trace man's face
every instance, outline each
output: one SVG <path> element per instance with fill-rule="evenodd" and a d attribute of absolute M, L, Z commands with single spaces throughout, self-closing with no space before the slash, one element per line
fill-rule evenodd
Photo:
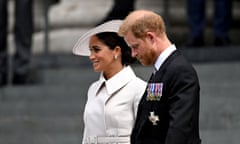
<path fill-rule="evenodd" d="M 136 57 L 139 62 L 143 65 L 146 66 L 154 64 L 155 61 L 154 61 L 153 57 L 155 54 L 151 43 L 146 36 L 146 38 L 137 38 L 131 33 L 133 32 L 128 32 L 124 37 L 125 40 L 131 49 L 131 51 L 132 57 Z"/>

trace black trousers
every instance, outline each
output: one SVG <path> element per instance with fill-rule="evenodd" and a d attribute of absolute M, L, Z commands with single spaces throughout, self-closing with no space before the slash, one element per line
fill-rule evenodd
<path fill-rule="evenodd" d="M 213 17 L 214 35 L 217 37 L 228 37 L 228 32 L 231 24 L 232 16 L 232 0 L 214 0 L 214 19 Z M 187 0 L 187 12 L 189 24 L 192 31 L 191 32 L 191 36 L 196 37 L 203 35 L 206 23 L 205 15 L 206 11 L 205 12 L 206 6 L 206 0 Z"/>
<path fill-rule="evenodd" d="M 135 8 L 135 0 L 114 0 L 114 4 L 112 8 L 112 13 L 113 11 L 115 15 L 118 16 L 119 19 L 123 19 L 127 16 L 129 12 L 133 11 Z"/>
<path fill-rule="evenodd" d="M 135 8 L 135 0 L 114 0 L 113 6 L 104 19 L 97 24 L 98 25 L 110 20 L 117 19 L 124 19 L 129 13 L 130 12 L 134 10 Z"/>
<path fill-rule="evenodd" d="M 23 75 L 27 74 L 30 68 L 29 66 L 31 53 L 32 35 L 33 31 L 32 4 L 32 0 L 15 0 L 14 25 L 14 31 L 13 31 L 15 43 L 15 52 L 13 58 L 12 70 L 15 76 L 16 75 Z M 0 83 L 6 79 L 6 75 L 8 74 L 7 61 L 8 60 L 7 55 L 8 57 L 7 50 L 7 45 L 8 23 L 8 15 L 7 10 L 8 0 L 0 0 Z"/>

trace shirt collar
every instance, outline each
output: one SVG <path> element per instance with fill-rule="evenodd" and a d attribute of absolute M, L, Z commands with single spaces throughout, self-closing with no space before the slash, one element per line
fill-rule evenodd
<path fill-rule="evenodd" d="M 105 79 L 102 73 L 101 73 L 99 81 L 99 85 L 97 89 L 97 91 L 98 91 L 102 84 L 103 83 L 105 82 L 105 84 L 108 94 L 111 95 L 124 86 L 130 81 L 134 78 L 136 77 L 136 76 L 133 71 L 131 67 L 129 66 L 124 67 L 120 72 L 119 72 L 109 79 L 107 80 Z"/>
<path fill-rule="evenodd" d="M 172 55 L 170 54 L 176 50 L 176 47 L 173 43 L 172 45 L 165 49 L 159 56 L 156 62 L 155 61 L 154 67 L 156 70 L 160 70 L 159 69 L 163 63 L 167 58 L 169 55 Z"/>

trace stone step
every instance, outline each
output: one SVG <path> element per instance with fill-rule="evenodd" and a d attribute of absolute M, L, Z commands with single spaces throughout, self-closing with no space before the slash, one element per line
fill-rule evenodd
<path fill-rule="evenodd" d="M 71 101 L 66 99 L 64 102 L 64 100 L 58 101 L 43 101 L 38 102 L 36 101 L 32 102 L 25 100 L 14 102 L 1 102 L 0 111 L 0 116 L 3 117 L 15 116 L 24 118 L 26 116 L 37 117 L 42 118 L 40 117 L 45 117 L 45 118 L 53 116 L 68 116 L 70 117 L 78 115 L 82 115 L 84 104 L 85 106 L 86 98 L 85 98 L 80 101 L 79 101 L 75 99 Z"/>
<path fill-rule="evenodd" d="M 230 95 L 226 95 L 225 97 L 221 96 L 217 97 L 212 97 L 208 95 L 201 94 L 200 107 L 200 128 L 203 130 L 215 130 L 240 129 L 240 117 L 239 113 L 240 109 L 239 104 L 240 99 L 239 98 L 235 98 Z"/>
<path fill-rule="evenodd" d="M 239 120 L 240 118 L 239 113 L 240 109 L 239 104 L 240 98 L 236 96 L 237 88 L 240 87 L 232 88 L 224 88 L 216 86 L 212 88 L 215 89 L 215 96 L 207 92 L 206 90 L 201 92 L 200 105 L 200 127 L 203 129 L 223 129 L 240 128 L 240 124 Z M 28 117 L 46 118 L 54 116 L 57 117 L 63 117 L 67 116 L 69 117 L 78 116 L 82 116 L 84 105 L 86 101 L 86 97 L 82 97 L 79 101 L 79 98 L 69 99 L 66 96 L 66 99 L 62 99 L 63 96 L 59 95 L 60 99 L 57 99 L 57 96 L 54 96 L 56 99 L 55 101 L 51 98 L 44 100 L 37 100 L 40 98 L 36 98 L 36 100 L 30 100 L 25 97 L 20 100 L 16 101 L 1 101 L 0 110 L 0 117 L 4 118 L 13 117 L 21 118 Z M 226 94 L 216 91 L 219 89 L 223 89 Z M 228 93 L 231 89 L 235 91 Z M 19 93 L 24 93 L 20 91 Z M 0 125 L 2 125 L 1 121 Z"/>
<path fill-rule="evenodd" d="M 227 129 L 225 130 L 205 130 L 201 131 L 201 135 L 202 141 L 203 144 L 239 144 L 239 139 L 240 129 Z"/>
<path fill-rule="evenodd" d="M 14 116 L 1 118 L 0 128 L 0 135 L 3 134 L 14 134 L 27 132 L 31 132 L 36 134 L 47 133 L 53 133 L 51 134 L 58 133 L 80 133 L 82 130 L 83 124 L 82 117 L 79 116 L 81 115 L 71 116 L 55 116 L 43 117 L 29 116 L 25 115 L 21 117 Z"/>
<path fill-rule="evenodd" d="M 34 102 L 43 102 L 52 101 L 50 102 L 67 100 L 70 102 L 75 100 L 79 100 L 79 101 L 84 97 L 83 93 L 85 94 L 87 90 L 88 84 L 84 82 L 84 83 L 76 85 L 62 84 L 58 85 L 57 82 L 59 82 L 59 80 L 51 83 L 54 85 L 36 84 L 36 85 L 16 86 L 10 86 L 3 88 L 0 89 L 0 102 L 4 103 L 5 102 L 25 102 L 29 103 Z"/>
<path fill-rule="evenodd" d="M 93 69 L 88 66 L 85 67 L 77 68 L 62 69 L 64 70 L 53 69 L 45 70 L 42 73 L 43 76 L 44 74 L 44 84 L 48 85 L 49 84 L 59 84 L 66 85 L 68 84 L 76 88 L 79 87 L 81 87 L 81 89 L 85 89 L 88 86 L 94 81 L 98 80 L 100 73 L 97 73 L 93 71 Z M 63 80 L 64 77 L 64 82 Z"/>
<path fill-rule="evenodd" d="M 79 117 L 82 119 L 83 110 L 86 99 L 80 101 L 72 102 L 68 100 L 63 101 L 56 101 L 36 102 L 38 101 L 30 102 L 26 102 L 27 100 L 23 102 L 19 101 L 17 102 L 1 102 L 0 111 L 0 127 L 3 128 L 6 124 L 6 122 L 10 122 L 13 125 L 19 125 L 19 123 L 14 123 L 17 121 L 24 121 L 25 118 L 36 123 L 45 122 L 49 120 L 50 124 L 52 118 L 57 118 L 56 122 L 62 122 L 66 117 L 71 118 L 75 117 Z M 230 96 L 226 96 L 212 97 L 206 94 L 201 94 L 200 107 L 200 128 L 204 130 L 225 129 L 231 129 L 240 128 L 240 124 L 239 120 L 240 118 L 239 113 L 240 109 L 239 104 L 240 98 L 236 98 Z M 47 127 L 51 129 L 48 125 Z"/>
<path fill-rule="evenodd" d="M 4 134 L 6 133 L 0 134 L 1 140 L 0 138 L 0 143 L 2 144 L 80 144 L 82 139 L 82 135 L 80 132 L 66 133 L 64 131 L 60 132 L 48 133 L 33 133 L 30 131 L 28 131 L 27 129 L 23 131 L 18 132 L 20 133 Z"/>
<path fill-rule="evenodd" d="M 57 61 L 51 59 L 55 59 L 54 56 L 49 59 L 48 64 L 45 65 L 42 60 L 45 58 L 41 56 L 39 57 L 36 56 L 32 64 L 33 74 L 39 82 L 35 85 L 30 86 L 34 89 L 38 87 L 33 86 L 44 85 L 59 85 L 63 87 L 62 90 L 71 89 L 73 90 L 74 85 L 85 88 L 89 85 L 94 81 L 98 79 L 100 73 L 96 73 L 92 68 L 92 66 L 88 59 L 80 59 L 81 57 L 74 57 L 70 55 L 59 55 L 59 60 L 61 61 L 55 60 Z M 229 60 L 229 61 L 225 59 L 225 62 L 217 61 L 206 60 L 206 62 L 192 62 L 198 72 L 200 81 L 204 85 L 209 85 L 214 87 L 214 85 L 226 87 L 227 86 L 231 86 L 232 83 L 239 83 L 240 79 L 237 72 L 233 72 L 229 76 L 230 68 L 233 71 L 239 71 L 239 65 L 238 61 L 234 61 Z M 144 78 L 144 80 L 148 80 L 149 76 L 151 73 L 151 68 L 141 66 L 138 62 L 131 67 L 135 69 L 137 75 Z M 208 54 L 206 49 L 206 52 L 205 56 L 209 58 L 213 58 L 214 56 L 214 52 L 211 52 L 211 47 Z M 11 95 L 19 95 L 13 91 L 18 88 L 20 87 L 13 87 L 8 89 L 13 89 Z M 53 92 L 57 93 L 56 87 L 52 86 L 50 91 L 48 92 Z M 222 55 L 224 58 L 223 54 L 215 54 L 215 56 L 218 55 L 220 59 Z M 199 52 L 196 48 L 196 53 L 201 56 L 200 50 Z M 75 61 L 79 58 L 79 62 L 70 62 Z M 220 51 L 217 48 L 215 52 Z M 225 53 L 225 55 L 229 55 L 230 53 Z M 42 94 L 40 88 L 40 92 L 38 95 Z M 4 95 L 4 90 L 2 90 L 2 94 Z M 195 53 L 193 49 L 192 53 Z M 215 83 L 221 81 L 221 83 Z M 183 54 L 188 54 L 183 52 Z M 58 92 L 61 93 L 61 90 Z M 188 59 L 191 57 L 187 57 Z M 41 88 L 44 89 L 45 87 Z M 211 81 L 208 80 L 211 79 Z"/>
<path fill-rule="evenodd" d="M 0 116 L 19 116 L 23 115 L 41 117 L 47 117 L 51 115 L 59 116 L 62 115 L 67 115 L 69 116 L 81 114 L 86 98 L 87 90 L 91 82 L 97 79 L 97 75 L 94 76 L 94 72 L 90 72 L 90 66 L 86 67 L 74 68 L 48 69 L 43 73 L 43 77 L 49 80 L 42 84 L 28 87 L 21 86 L 7 87 L 0 90 L 1 97 Z M 239 111 L 238 100 L 239 102 L 238 91 L 240 82 L 240 78 L 238 76 L 239 72 L 239 63 L 214 63 L 206 65 L 202 64 L 194 64 L 199 76 L 201 88 L 200 123 L 204 129 L 225 128 L 239 127 Z M 145 80 L 147 80 L 152 69 L 151 67 L 144 67 L 137 65 L 133 67 L 137 75 L 138 75 Z M 75 79 L 77 81 L 70 82 Z M 68 77 L 64 75 L 69 74 Z"/>
<path fill-rule="evenodd" d="M 67 144 L 77 144 L 81 143 L 81 141 L 82 137 L 80 133 L 75 133 L 77 132 L 71 133 L 58 132 L 50 133 L 33 133 L 28 131 L 24 131 L 24 132 L 8 134 L 0 134 L 1 138 L 0 143 L 17 144 Z M 224 131 L 216 130 L 218 131 L 213 130 L 209 130 L 201 131 L 201 133 L 202 143 L 211 144 L 239 144 L 239 135 L 240 131 L 239 129 L 237 130 L 222 130 Z"/>
<path fill-rule="evenodd" d="M 239 65 L 239 61 L 233 61 L 231 62 L 218 62 L 194 63 L 193 65 L 195 68 L 199 76 L 199 79 L 202 84 L 202 86 L 205 86 L 209 84 L 209 85 L 214 86 L 215 83 L 216 87 L 221 86 L 227 86 L 230 88 L 231 85 L 224 85 L 226 84 L 238 84 L 236 83 L 240 82 L 239 71 L 240 73 Z M 210 90 L 206 87 L 204 89 Z M 233 89 L 234 89 L 235 86 L 233 85 Z M 238 86 L 240 85 L 235 85 Z"/>
<path fill-rule="evenodd" d="M 81 143 L 83 126 L 82 115 L 84 104 L 86 101 L 86 94 L 89 84 L 99 76 L 92 71 L 92 68 L 87 59 L 81 59 L 82 61 L 65 65 L 65 63 L 42 67 L 40 66 L 40 73 L 44 79 L 41 84 L 29 86 L 18 86 L 8 87 L 0 89 L 0 143 L 19 144 L 31 143 L 40 144 L 52 144 Z M 203 143 L 212 144 L 218 143 L 223 144 L 227 143 L 238 144 L 239 142 L 240 123 L 239 110 L 239 100 L 238 91 L 240 83 L 240 77 L 238 76 L 240 72 L 239 66 L 239 62 L 212 62 L 204 63 L 193 63 L 199 76 L 201 86 L 200 117 L 200 132 Z M 145 67 L 138 65 L 134 65 L 133 67 L 137 74 L 147 81 L 152 70 L 152 67 Z M 64 57 L 59 56 L 60 59 L 64 62 Z M 65 61 L 71 62 L 72 57 Z"/>

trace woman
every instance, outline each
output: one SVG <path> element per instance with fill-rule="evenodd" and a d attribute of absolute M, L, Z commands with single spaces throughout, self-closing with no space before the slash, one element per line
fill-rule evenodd
<path fill-rule="evenodd" d="M 88 98 L 84 112 L 84 128 L 83 143 L 130 143 L 130 136 L 135 120 L 139 101 L 144 92 L 146 85 L 146 83 L 135 75 L 129 64 L 135 61 L 131 56 L 131 51 L 122 37 L 118 36 L 118 29 L 122 21 L 118 20 L 112 20 L 92 29 L 83 35 L 78 41 L 73 49 L 73 53 L 79 55 L 88 56 L 92 62 L 94 70 L 97 72 L 101 72 L 99 80 L 93 83 L 88 90 Z"/>

